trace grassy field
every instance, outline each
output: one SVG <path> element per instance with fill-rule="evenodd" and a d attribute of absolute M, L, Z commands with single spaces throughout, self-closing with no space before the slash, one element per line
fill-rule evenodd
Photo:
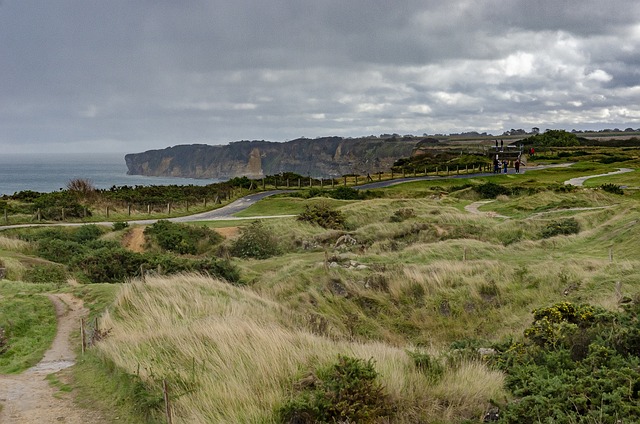
<path fill-rule="evenodd" d="M 342 355 L 373 361 L 392 416 L 385 423 L 479 423 L 487 410 L 510 399 L 504 388 L 504 374 L 489 365 L 474 349 L 520 338 L 532 320 L 531 310 L 563 301 L 596 305 L 617 311 L 621 299 L 640 295 L 640 260 L 638 256 L 640 205 L 633 189 L 616 195 L 597 188 L 605 182 L 630 187 L 637 186 L 638 172 L 587 180 L 586 188 L 568 189 L 563 183 L 570 178 L 605 173 L 626 165 L 589 162 L 571 166 L 528 171 L 524 174 L 414 182 L 376 190 L 377 195 L 358 201 L 280 196 L 265 199 L 242 213 L 247 216 L 300 214 L 307 205 L 324 204 L 343 213 L 345 221 L 344 229 L 328 229 L 289 217 L 263 221 L 269 233 L 277 236 L 280 254 L 267 259 L 230 259 L 240 270 L 242 284 L 236 286 L 205 275 L 150 276 L 121 285 L 87 285 L 71 288 L 1 281 L 0 296 L 23 309 L 35 310 L 46 290 L 70 290 L 86 301 L 110 335 L 93 347 L 76 368 L 76 385 L 83 388 L 81 401 L 117 409 L 126 423 L 162 421 L 162 381 L 167 380 L 173 393 L 174 423 L 242 422 L 278 423 L 278 410 L 310 379 Z M 13 280 L 19 280 L 23 269 L 32 261 L 30 245 L 7 237 L 0 240 L 0 255 Z M 475 188 L 492 181 L 510 189 L 512 194 L 483 199 Z M 217 227 L 246 225 L 252 220 L 204 224 Z M 464 207 L 481 200 L 487 200 L 475 215 Z M 220 251 L 228 251 L 234 239 L 225 240 Z M 564 225 L 572 232 L 553 233 Z M 86 393 L 101 393 L 94 400 Z"/>

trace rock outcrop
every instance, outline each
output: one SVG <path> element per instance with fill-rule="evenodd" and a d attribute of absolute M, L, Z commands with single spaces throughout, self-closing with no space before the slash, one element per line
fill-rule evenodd
<path fill-rule="evenodd" d="M 353 173 L 363 175 L 368 173 L 387 172 L 396 160 L 411 156 L 422 139 L 418 137 L 403 137 L 381 138 L 374 137 L 358 138 L 325 137 L 317 139 L 298 139 L 283 143 L 263 141 L 244 141 L 234 142 L 227 145 L 180 145 L 164 149 L 126 155 L 125 159 L 129 175 L 166 176 L 175 177 L 225 179 L 243 176 L 258 178 L 283 172 L 293 172 L 298 174 L 329 178 Z"/>

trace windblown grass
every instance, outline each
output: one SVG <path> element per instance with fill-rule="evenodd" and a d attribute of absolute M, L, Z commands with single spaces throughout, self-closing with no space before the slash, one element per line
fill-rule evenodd
<path fill-rule="evenodd" d="M 318 336 L 306 331 L 291 313 L 278 304 L 246 290 L 239 289 L 206 277 L 186 275 L 172 278 L 152 278 L 124 286 L 117 298 L 113 312 L 102 317 L 101 327 L 110 329 L 110 336 L 97 346 L 101 354 L 129 372 L 138 374 L 146 381 L 166 378 L 176 392 L 185 393 L 175 400 L 175 422 L 196 423 L 223 422 L 275 422 L 274 411 L 287 397 L 292 384 L 306 373 L 320 365 L 332 362 L 339 353 L 374 360 L 384 385 L 394 401 L 401 405 L 395 422 L 435 422 L 444 405 L 455 405 L 471 392 L 475 398 L 466 402 L 464 410 L 451 410 L 446 413 L 456 420 L 479 417 L 491 397 L 501 396 L 500 376 L 476 362 L 447 368 L 444 384 L 429 385 L 404 350 L 377 342 L 360 343 Z M 478 387 L 485 387 L 482 393 L 471 390 L 465 382 L 466 393 L 446 389 L 449 384 L 470 372 L 474 373 Z"/>

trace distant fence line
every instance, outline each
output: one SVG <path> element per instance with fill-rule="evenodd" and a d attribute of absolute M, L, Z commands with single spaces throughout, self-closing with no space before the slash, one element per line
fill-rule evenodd
<path fill-rule="evenodd" d="M 393 170 L 389 173 L 379 172 L 369 175 L 348 174 L 338 178 L 325 178 L 303 177 L 292 179 L 275 176 L 265 177 L 259 180 L 251 180 L 249 188 L 233 188 L 217 192 L 215 196 L 179 201 L 154 202 L 134 201 L 114 201 L 109 204 L 102 206 L 102 210 L 94 208 L 91 213 L 87 206 L 83 206 L 81 211 L 61 207 L 39 208 L 31 214 L 25 213 L 10 214 L 8 206 L 4 208 L 4 224 L 9 226 L 12 216 L 17 217 L 17 222 L 64 221 L 68 219 L 80 220 L 90 222 L 89 216 L 96 214 L 107 219 L 114 218 L 126 218 L 133 215 L 156 215 L 169 216 L 177 210 L 188 212 L 191 207 L 206 209 L 210 204 L 219 205 L 244 195 L 243 190 L 247 191 L 274 189 L 301 189 L 317 187 L 321 189 L 335 188 L 339 186 L 349 186 L 354 187 L 373 182 L 424 176 L 438 176 L 442 177 L 491 172 L 491 164 L 474 164 L 463 166 L 431 166 L 404 168 L 400 171 Z"/>

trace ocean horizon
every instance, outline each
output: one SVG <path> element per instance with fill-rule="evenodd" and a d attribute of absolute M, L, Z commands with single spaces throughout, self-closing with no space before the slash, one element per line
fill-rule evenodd
<path fill-rule="evenodd" d="M 135 175 L 127 175 L 127 168 L 123 154 L 106 153 L 92 154 L 10 154 L 0 155 L 0 195 L 12 195 L 18 192 L 29 190 L 44 193 L 54 192 L 65 189 L 69 181 L 79 178 L 89 180 L 97 189 L 108 189 L 114 186 L 186 185 L 206 185 L 222 181 L 218 179 L 199 179 L 168 177 L 155 177 Z"/>

